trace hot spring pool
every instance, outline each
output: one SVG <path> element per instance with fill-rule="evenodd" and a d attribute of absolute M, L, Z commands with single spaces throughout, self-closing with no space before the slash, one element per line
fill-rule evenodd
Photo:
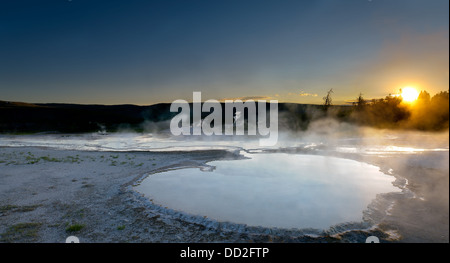
<path fill-rule="evenodd" d="M 217 168 L 212 171 L 203 171 L 198 168 L 190 168 L 166 171 L 150 175 L 134 188 L 142 193 L 155 204 L 192 215 L 205 216 L 211 219 L 253 226 L 289 228 L 308 228 L 325 229 L 336 224 L 348 222 L 361 222 L 363 213 L 371 201 L 380 193 L 399 192 L 399 188 L 393 186 L 394 177 L 380 172 L 378 167 L 357 161 L 333 157 L 310 155 L 299 155 L 280 153 L 260 153 L 256 154 L 244 154 L 251 159 L 238 160 L 214 161 L 208 164 Z"/>

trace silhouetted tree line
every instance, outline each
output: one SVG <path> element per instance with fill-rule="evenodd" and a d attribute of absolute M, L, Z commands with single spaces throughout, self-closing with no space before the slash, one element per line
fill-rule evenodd
<path fill-rule="evenodd" d="M 75 133 L 102 131 L 112 132 L 124 130 L 142 132 L 154 132 L 169 129 L 169 123 L 172 117 L 177 114 L 169 111 L 171 105 L 166 103 L 147 106 L 125 105 L 113 105 L 109 106 L 101 105 L 51 104 L 34 104 L 0 101 L 0 133 L 25 133 L 48 132 Z M 363 94 L 359 94 L 352 106 L 338 105 L 332 105 L 332 98 L 333 91 L 331 88 L 326 94 L 323 105 L 314 105 L 290 103 L 279 103 L 279 129 L 295 131 L 307 130 L 312 121 L 331 117 L 340 121 L 380 128 L 388 128 L 415 129 L 431 131 L 445 130 L 449 128 L 449 91 L 444 91 L 432 96 L 427 91 L 422 91 L 416 101 L 412 103 L 405 103 L 401 97 L 389 95 L 382 99 L 370 100 L 364 99 Z M 248 117 L 244 114 L 244 120 Z"/>
<path fill-rule="evenodd" d="M 382 99 L 377 99 L 369 101 L 364 99 L 361 93 L 353 104 L 353 110 L 350 116 L 351 121 L 359 124 L 384 128 L 400 128 L 426 130 L 435 131 L 449 129 L 449 91 L 441 91 L 432 97 L 427 91 L 421 91 L 417 100 L 411 103 L 405 103 L 401 96 L 395 96 L 389 95 Z"/>

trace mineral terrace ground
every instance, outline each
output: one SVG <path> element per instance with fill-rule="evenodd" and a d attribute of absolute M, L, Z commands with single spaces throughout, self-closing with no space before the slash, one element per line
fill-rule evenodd
<path fill-rule="evenodd" d="M 422 167 L 410 157 L 399 156 L 391 158 L 363 157 L 348 154 L 342 157 L 362 160 L 379 166 L 383 170 L 391 168 L 409 181 L 409 188 L 419 197 L 398 202 L 388 216 L 384 217 L 378 227 L 367 231 L 350 231 L 337 235 L 316 237 L 279 235 L 271 233 L 247 233 L 225 230 L 218 227 L 210 227 L 157 213 L 136 200 L 136 194 L 128 187 L 147 173 L 169 167 L 197 166 L 213 160 L 240 158 L 237 154 L 223 151 L 167 152 L 95 152 L 56 150 L 32 147 L 1 147 L 0 152 L 0 242 L 64 242 L 69 235 L 76 235 L 83 242 L 349 242 L 363 242 L 368 235 L 379 235 L 383 241 L 389 241 L 382 228 L 394 230 L 401 238 L 390 242 L 449 242 L 448 165 L 445 171 Z M 448 153 L 444 154 L 440 153 L 439 160 L 448 161 Z"/>

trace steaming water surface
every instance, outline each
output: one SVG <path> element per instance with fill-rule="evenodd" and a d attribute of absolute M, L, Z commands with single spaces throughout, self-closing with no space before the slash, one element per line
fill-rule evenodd
<path fill-rule="evenodd" d="M 361 221 L 363 212 L 378 193 L 401 192 L 392 185 L 394 177 L 381 173 L 377 167 L 351 160 L 327 156 L 348 156 L 385 158 L 407 156 L 407 163 L 412 162 L 417 166 L 434 169 L 439 166 L 448 173 L 448 162 L 441 162 L 442 158 L 448 160 L 448 132 L 439 134 L 388 131 L 384 132 L 362 129 L 357 132 L 334 136 L 311 133 L 300 133 L 295 136 L 288 135 L 280 136 L 277 146 L 269 149 L 260 147 L 257 140 L 243 136 L 227 137 L 175 137 L 162 134 L 116 133 L 108 134 L 76 134 L 0 135 L 0 147 L 42 147 L 58 150 L 97 151 L 165 151 L 223 149 L 236 153 L 243 149 L 253 154 L 246 154 L 250 159 L 242 160 L 209 162 L 217 168 L 209 172 L 194 168 L 168 171 L 150 175 L 135 189 L 143 193 L 157 205 L 200 217 L 205 216 L 213 219 L 257 226 L 289 228 L 312 228 L 325 229 L 332 225 L 352 221 Z M 295 152 L 304 154 L 268 153 L 274 150 L 282 152 Z M 396 174 L 391 168 L 387 173 Z"/>
<path fill-rule="evenodd" d="M 152 174 L 142 181 L 135 189 L 144 194 L 156 204 L 193 215 L 206 216 L 214 220 L 245 224 L 252 226 L 291 228 L 310 228 L 325 229 L 335 224 L 355 221 L 361 223 L 363 212 L 378 193 L 399 192 L 399 188 L 394 187 L 392 183 L 395 178 L 380 172 L 378 167 L 351 160 L 333 157 L 310 155 L 297 155 L 281 153 L 262 153 L 260 154 L 246 154 L 250 159 L 228 161 L 216 161 L 208 163 L 217 169 L 210 171 L 203 171 L 197 168 L 181 169 Z"/>
<path fill-rule="evenodd" d="M 438 140 L 438 145 L 432 136 L 419 134 L 405 136 L 388 134 L 383 136 L 367 137 L 362 136 L 352 137 L 340 137 L 332 139 L 325 137 L 310 137 L 306 136 L 279 138 L 277 146 L 273 147 L 260 147 L 258 139 L 241 136 L 228 137 L 220 136 L 181 137 L 177 136 L 158 136 L 150 134 L 124 133 L 108 134 L 109 135 L 91 134 L 69 135 L 28 135 L 22 136 L 0 135 L 0 146 L 15 147 L 26 147 L 30 146 L 69 150 L 92 151 L 174 151 L 181 150 L 236 149 L 272 149 L 296 147 L 312 149 L 320 148 L 337 152 L 369 155 L 416 154 L 430 152 L 449 152 L 447 132 L 444 139 Z"/>

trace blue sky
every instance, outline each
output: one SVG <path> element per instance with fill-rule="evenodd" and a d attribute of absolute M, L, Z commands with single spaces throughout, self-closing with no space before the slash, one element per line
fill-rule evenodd
<path fill-rule="evenodd" d="M 216 99 L 246 97 L 266 97 L 288 102 L 320 103 L 327 90 L 333 88 L 336 103 L 354 99 L 361 91 L 368 98 L 384 97 L 404 86 L 413 86 L 433 93 L 448 89 L 449 78 L 448 53 L 449 0 L 367 0 L 253 1 L 247 0 L 235 1 L 199 0 L 177 1 L 59 0 L 1 0 L 0 5 L 0 100 L 35 102 L 50 102 L 120 104 L 130 103 L 143 105 L 192 98 L 192 91 L 202 91 L 203 99 Z"/>

